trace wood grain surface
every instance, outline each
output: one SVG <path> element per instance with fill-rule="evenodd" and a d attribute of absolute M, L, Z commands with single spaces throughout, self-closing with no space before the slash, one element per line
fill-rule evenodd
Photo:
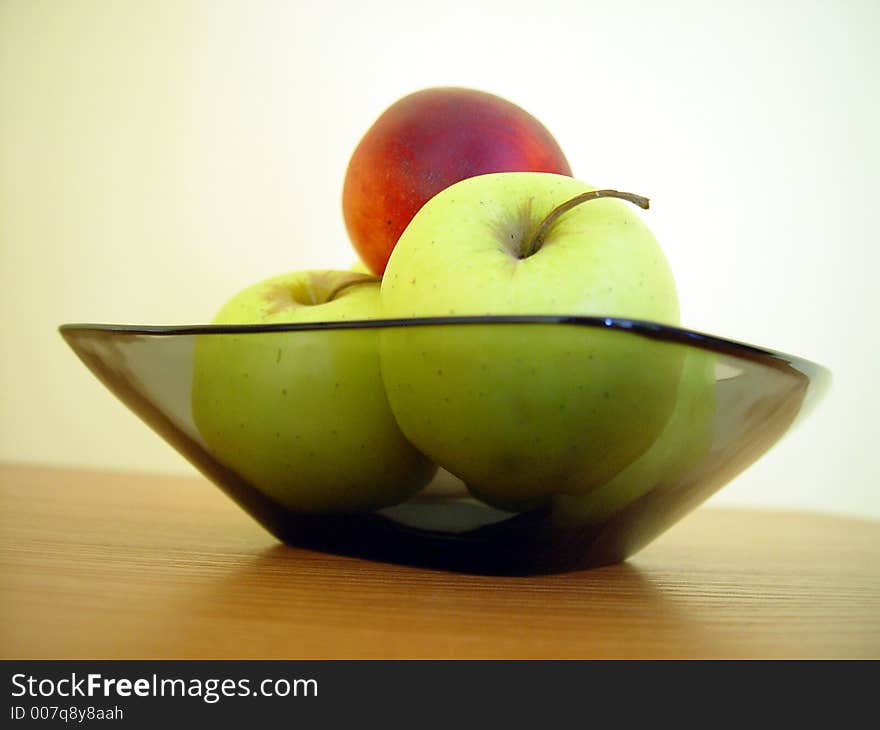
<path fill-rule="evenodd" d="M 203 479 L 60 469 L 8 464 L 0 466 L 0 656 L 8 658 L 811 658 L 880 657 L 880 523 L 825 515 L 700 508 L 625 564 L 595 570 L 535 577 L 485 577 L 406 567 L 323 554 L 280 545 Z"/>

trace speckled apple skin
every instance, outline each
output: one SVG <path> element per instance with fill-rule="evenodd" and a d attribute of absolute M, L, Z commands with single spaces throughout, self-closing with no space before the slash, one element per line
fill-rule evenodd
<path fill-rule="evenodd" d="M 579 496 L 560 495 L 553 503 L 552 520 L 555 525 L 567 527 L 602 523 L 649 491 L 681 488 L 688 484 L 688 473 L 702 462 L 711 448 L 715 434 L 715 421 L 717 406 L 715 369 L 719 355 L 710 351 L 691 349 L 685 355 L 676 403 L 664 430 L 650 448 L 637 460 L 607 483 L 585 495 Z"/>
<path fill-rule="evenodd" d="M 367 511 L 402 502 L 428 483 L 437 469 L 404 438 L 391 413 L 380 374 L 377 329 L 199 335 L 195 345 L 192 396 L 192 416 L 205 445 L 213 455 L 278 504 L 303 514 L 334 514 Z M 271 278 L 239 293 L 220 310 L 213 322 L 220 324 L 311 322 L 376 319 L 379 315 L 379 289 L 375 284 L 352 287 L 341 292 L 336 300 L 313 306 L 299 306 L 286 294 L 309 278 L 325 291 L 352 276 L 351 272 L 300 272 Z"/>
<path fill-rule="evenodd" d="M 603 485 L 645 453 L 664 428 L 675 404 L 684 349 L 604 328 L 555 325 L 410 328 L 382 333 L 382 370 L 391 407 L 405 435 L 424 453 L 467 483 L 482 500 L 517 511 L 557 494 L 582 495 Z M 616 199 L 592 200 L 561 216 L 537 254 L 521 259 L 516 254 L 522 240 L 556 206 L 594 187 L 565 176 L 536 173 L 505 173 L 479 176 L 459 182 L 438 194 L 419 211 L 393 251 L 382 284 L 382 306 L 386 317 L 519 314 L 618 317 L 677 324 L 680 311 L 673 276 L 661 248 L 633 205 Z"/>

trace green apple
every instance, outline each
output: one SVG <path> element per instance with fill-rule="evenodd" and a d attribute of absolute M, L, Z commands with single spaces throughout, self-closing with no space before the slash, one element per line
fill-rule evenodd
<path fill-rule="evenodd" d="M 603 484 L 638 458 L 661 433 L 674 407 L 683 354 L 681 349 L 616 329 L 558 324 L 472 325 L 391 328 L 382 336 L 382 370 L 390 405 L 404 433 L 417 448 L 467 483 L 477 497 L 504 509 L 526 509 L 556 494 L 583 494 Z M 540 173 L 497 173 L 470 178 L 449 187 L 425 204 L 403 233 L 390 258 L 381 287 L 383 311 L 386 317 L 517 314 L 602 316 L 678 323 L 678 302 L 673 278 L 660 246 L 629 203 L 603 196 L 619 195 L 644 205 L 648 202 L 636 196 L 595 189 L 569 177 Z"/>
<path fill-rule="evenodd" d="M 340 513 L 374 509 L 402 502 L 427 484 L 437 468 L 405 439 L 391 413 L 381 380 L 377 329 L 342 329 L 289 332 L 199 335 L 195 344 L 192 398 L 193 419 L 209 451 L 262 492 L 291 510 L 308 513 Z M 300 323 L 374 319 L 380 316 L 379 287 L 370 276 L 344 271 L 307 271 L 274 277 L 241 291 L 220 310 L 213 322 L 220 324 Z"/>
<path fill-rule="evenodd" d="M 656 489 L 673 488 L 687 479 L 688 473 L 702 461 L 709 451 L 715 437 L 716 393 L 716 353 L 692 348 L 687 352 L 683 365 L 676 404 L 666 426 L 654 444 L 636 461 L 605 484 L 584 495 L 578 496 L 560 495 L 554 499 L 552 515 L 554 524 L 572 526 L 601 523 L 649 491 Z"/>

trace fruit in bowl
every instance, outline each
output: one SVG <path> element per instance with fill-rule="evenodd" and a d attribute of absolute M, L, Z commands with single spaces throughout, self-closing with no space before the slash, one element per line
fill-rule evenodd
<path fill-rule="evenodd" d="M 398 100 L 381 115 L 364 135 L 351 156 L 344 180 L 342 202 L 344 220 L 353 245 L 372 272 L 381 275 L 397 240 L 418 210 L 437 193 L 460 180 L 481 174 L 508 171 L 527 171 L 571 174 L 571 169 L 559 145 L 541 122 L 520 107 L 498 96 L 473 89 L 442 87 L 422 90 Z"/>
<path fill-rule="evenodd" d="M 646 452 L 662 432 L 675 406 L 684 350 L 671 345 L 653 347 L 647 360 L 643 342 L 618 331 L 585 332 L 582 328 L 561 326 L 553 328 L 493 328 L 480 333 L 463 327 L 430 332 L 416 328 L 385 331 L 382 340 L 382 372 L 391 407 L 405 435 L 416 447 L 464 481 L 480 500 L 514 511 L 529 509 L 557 494 L 579 495 L 600 487 Z M 383 312 L 393 318 L 469 315 L 595 315 L 677 324 L 679 314 L 675 282 L 658 242 L 633 210 L 632 202 L 647 207 L 645 198 L 596 188 L 562 175 L 523 172 L 489 174 L 466 179 L 437 194 L 416 214 L 392 253 L 381 287 Z"/>
<path fill-rule="evenodd" d="M 292 332 L 286 337 L 273 334 L 202 334 L 195 341 L 191 407 L 194 423 L 212 455 L 278 503 L 291 510 L 306 513 L 345 513 L 375 509 L 401 502 L 428 483 L 436 468 L 403 437 L 389 408 L 380 374 L 377 330 L 363 329 L 353 332 Z M 214 324 L 305 323 L 377 319 L 380 315 L 379 288 L 368 275 L 342 271 L 306 271 L 273 277 L 237 293 L 217 314 Z"/>
<path fill-rule="evenodd" d="M 830 380 L 823 367 L 797 357 L 669 326 L 623 320 L 500 315 L 446 320 L 371 322 L 352 321 L 155 327 L 83 324 L 62 326 L 62 335 L 81 360 L 105 386 L 279 540 L 296 545 L 370 558 L 474 572 L 530 573 L 607 565 L 630 557 L 755 461 L 819 400 Z M 434 469 L 388 424 L 387 409 L 369 423 L 363 406 L 340 402 L 340 415 L 353 421 L 349 435 L 333 434 L 333 395 L 308 410 L 297 410 L 289 383 L 300 378 L 291 358 L 301 361 L 315 393 L 303 393 L 302 403 L 332 391 L 336 382 L 355 399 L 364 397 L 364 385 L 376 385 L 376 341 L 364 335 L 423 331 L 417 342 L 428 354 L 471 363 L 472 372 L 482 371 L 480 358 L 492 352 L 518 358 L 536 343 L 547 346 L 548 375 L 568 378 L 569 367 L 554 369 L 552 357 L 578 347 L 578 338 L 591 342 L 596 353 L 627 349 L 648 369 L 670 349 L 684 351 L 682 374 L 669 418 L 652 445 L 635 462 L 601 485 L 581 494 L 559 493 L 544 497 L 536 509 L 500 510 L 464 495 L 461 483 L 418 486 Z M 546 451 L 545 472 L 534 466 L 531 476 L 546 487 L 565 474 L 556 457 L 568 447 L 573 471 L 590 463 L 577 460 L 584 449 L 595 448 L 595 414 L 584 409 L 582 430 L 573 417 L 551 435 L 567 440 Z M 476 391 L 462 392 L 457 407 L 485 426 L 497 423 L 493 398 Z M 294 435 L 315 432 L 326 437 L 311 456 L 303 450 Z M 538 418 L 516 408 L 509 394 L 499 400 L 521 424 L 538 424 Z M 515 434 L 524 451 L 537 452 L 539 432 L 525 428 Z M 272 376 L 278 354 L 293 377 L 284 384 Z M 289 429 L 288 449 L 276 445 L 272 423 Z M 245 383 L 252 364 L 262 369 L 262 388 Z M 568 379 L 573 401 L 592 379 Z M 378 454 L 361 458 L 360 443 L 371 438 Z M 391 465 L 379 484 L 372 457 Z M 318 370 L 331 370 L 346 381 L 326 381 Z M 380 440 L 368 433 L 378 422 L 388 436 Z M 354 285 L 338 296 L 340 304 L 360 291 Z M 211 402 L 204 388 L 214 388 L 221 405 Z M 437 415 L 427 410 L 420 415 L 428 425 Z M 202 435 L 193 420 L 217 432 Z M 243 422 L 252 435 L 237 441 Z M 495 501 L 517 497 L 496 490 Z M 601 345 L 608 337 L 618 341 L 616 348 Z M 351 480 L 340 486 L 336 474 L 345 474 Z M 497 346 L 502 339 L 511 347 L 506 352 Z M 640 428 L 636 409 L 632 428 Z M 516 479 L 515 462 L 507 473 Z M 511 387 L 499 379 L 498 389 Z"/>
<path fill-rule="evenodd" d="M 826 389 L 830 374 L 820 366 L 797 357 L 680 329 L 677 290 L 662 250 L 633 207 L 649 204 L 639 195 L 596 189 L 572 178 L 568 163 L 549 131 L 529 113 L 498 97 L 469 89 L 441 88 L 411 94 L 390 107 L 364 136 L 351 158 L 342 192 L 344 221 L 360 260 L 348 271 L 308 271 L 274 277 L 242 291 L 221 308 L 212 325 L 168 327 L 65 325 L 61 333 L 79 357 L 109 389 L 279 540 L 298 545 L 402 562 L 473 571 L 529 572 L 606 565 L 631 556 L 763 454 Z"/>

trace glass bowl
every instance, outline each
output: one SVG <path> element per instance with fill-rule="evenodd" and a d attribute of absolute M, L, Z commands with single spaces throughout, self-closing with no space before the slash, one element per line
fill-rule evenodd
<path fill-rule="evenodd" d="M 471 572 L 523 574 L 600 566 L 628 559 L 760 457 L 811 409 L 831 381 L 827 369 L 800 358 L 680 328 L 615 318 L 552 316 L 484 316 L 273 325 L 138 326 L 69 324 L 59 328 L 66 342 L 105 386 L 275 537 L 288 544 L 374 559 Z"/>

